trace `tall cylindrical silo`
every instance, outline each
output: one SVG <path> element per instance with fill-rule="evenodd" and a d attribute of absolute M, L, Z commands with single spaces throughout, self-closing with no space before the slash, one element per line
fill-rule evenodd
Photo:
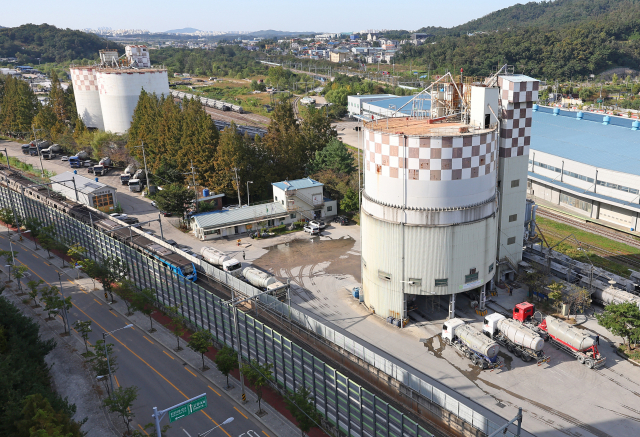
<path fill-rule="evenodd" d="M 169 91 L 167 70 L 157 69 L 120 69 L 104 68 L 97 71 L 97 77 L 100 96 L 100 101 L 104 122 L 104 130 L 116 133 L 125 133 L 131 125 L 132 117 L 142 89 L 149 93 L 169 95 Z"/>
<path fill-rule="evenodd" d="M 406 301 L 415 296 L 451 295 L 485 286 L 494 276 L 496 256 L 497 201 L 496 194 L 496 166 L 498 143 L 497 122 L 487 126 L 474 126 L 451 122 L 433 123 L 428 119 L 391 118 L 387 120 L 373 121 L 364 124 L 364 168 L 365 189 L 363 193 L 361 215 L 362 237 L 362 282 L 365 303 L 379 315 L 385 317 L 406 318 Z"/>
<path fill-rule="evenodd" d="M 104 130 L 104 125 L 101 106 L 95 67 L 71 67 L 70 72 L 78 115 L 88 127 Z"/>

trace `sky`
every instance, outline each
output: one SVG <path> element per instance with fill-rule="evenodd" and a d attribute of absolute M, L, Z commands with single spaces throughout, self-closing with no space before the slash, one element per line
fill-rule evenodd
<path fill-rule="evenodd" d="M 514 0 L 406 0 L 402 2 L 390 0 L 326 0 L 322 1 L 294 0 L 175 1 L 159 0 L 111 0 L 105 3 L 88 0 L 32 0 L 26 3 L 7 0 L 2 2 L 0 17 L 0 26 L 13 27 L 28 23 L 40 24 L 45 23 L 64 28 L 77 29 L 107 27 L 114 29 L 145 29 L 154 32 L 190 27 L 206 31 L 253 31 L 270 29 L 288 31 L 345 32 L 372 29 L 394 29 L 415 30 L 425 26 L 436 26 L 451 27 L 485 15 L 491 12 L 518 3 Z"/>

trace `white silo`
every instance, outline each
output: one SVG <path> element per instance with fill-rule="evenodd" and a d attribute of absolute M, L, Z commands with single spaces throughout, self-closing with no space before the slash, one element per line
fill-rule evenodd
<path fill-rule="evenodd" d="M 142 89 L 149 93 L 169 95 L 169 91 L 167 70 L 161 69 L 152 69 L 104 68 L 98 70 L 97 77 L 102 111 L 104 122 L 104 130 L 116 133 L 125 133 L 131 125 L 132 117 Z"/>
<path fill-rule="evenodd" d="M 104 130 L 104 126 L 96 73 L 96 67 L 70 67 L 70 74 L 73 86 L 76 105 L 78 114 L 88 128 L 89 127 Z"/>
<path fill-rule="evenodd" d="M 362 198 L 361 220 L 362 232 L 362 284 L 365 303 L 380 316 L 406 320 L 407 301 L 418 296 L 453 296 L 457 293 L 483 288 L 490 284 L 495 272 L 497 231 L 496 165 L 498 148 L 498 121 L 491 111 L 498 113 L 498 89 L 478 87 L 483 100 L 481 114 L 477 114 L 478 121 L 459 116 L 463 105 L 468 115 L 470 91 L 464 99 L 458 92 L 448 94 L 447 89 L 462 88 L 462 84 L 441 84 L 431 92 L 431 117 L 392 118 L 364 123 L 364 172 L 365 188 Z"/>

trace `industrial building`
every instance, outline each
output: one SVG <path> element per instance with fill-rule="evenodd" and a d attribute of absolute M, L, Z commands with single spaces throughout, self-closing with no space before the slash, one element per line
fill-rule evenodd
<path fill-rule="evenodd" d="M 224 237 L 230 237 L 258 230 L 281 225 L 288 225 L 297 221 L 304 221 L 329 217 L 337 214 L 337 202 L 324 196 L 323 189 L 325 185 L 310 178 L 273 183 L 273 202 L 263 203 L 254 205 L 196 214 L 191 217 L 190 224 L 195 236 L 202 240 L 206 240 Z"/>
<path fill-rule="evenodd" d="M 126 46 L 124 55 L 119 58 L 116 50 L 100 50 L 100 64 L 91 66 L 72 66 L 69 71 L 72 80 L 78 114 L 82 119 L 87 127 L 118 133 L 124 133 L 129 129 L 137 102 L 142 89 L 149 93 L 169 95 L 169 91 L 167 69 L 151 68 L 148 49 L 144 46 Z"/>
<path fill-rule="evenodd" d="M 364 140 L 363 150 L 365 164 L 361 214 L 362 248 L 362 284 L 365 304 L 378 315 L 407 321 L 407 306 L 431 296 L 450 296 L 450 317 L 454 313 L 456 293 L 478 292 L 482 301 L 485 290 L 492 288 L 494 276 L 505 277 L 521 261 L 526 197 L 526 179 L 531 130 L 533 102 L 537 100 L 538 80 L 522 75 L 508 74 L 504 70 L 481 83 L 465 82 L 448 74 L 391 112 L 392 116 L 363 122 Z M 401 112 L 401 107 L 411 108 L 410 117 Z M 383 103 L 382 109 L 393 109 Z"/>
<path fill-rule="evenodd" d="M 98 178 L 92 179 L 87 178 L 72 172 L 66 172 L 52 177 L 51 178 L 52 183 L 51 188 L 54 192 L 58 192 L 68 199 L 77 201 L 86 205 L 100 210 L 104 212 L 112 212 L 117 202 L 116 195 L 116 188 L 110 186 L 98 181 Z"/>
<path fill-rule="evenodd" d="M 632 119 L 593 113 L 569 111 L 535 105 L 533 109 L 533 122 L 530 155 L 528 161 L 528 195 L 538 201 L 542 200 L 587 218 L 605 221 L 632 231 L 638 229 L 640 210 L 640 122 Z"/>

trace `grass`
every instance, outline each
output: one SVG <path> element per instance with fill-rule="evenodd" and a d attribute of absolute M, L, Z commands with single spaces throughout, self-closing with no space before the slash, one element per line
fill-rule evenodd
<path fill-rule="evenodd" d="M 9 162 L 11 166 L 38 177 L 42 174 L 41 170 L 36 168 L 32 165 L 24 162 L 15 157 L 9 156 Z M 44 178 L 47 179 L 51 177 L 56 175 L 56 173 L 45 169 L 44 172 Z M 5 164 L 8 162 L 6 156 L 0 156 L 0 163 Z"/>
<path fill-rule="evenodd" d="M 640 348 L 637 344 L 635 348 L 636 349 L 630 349 L 628 345 L 624 344 L 618 346 L 618 351 L 620 352 L 628 358 L 637 362 L 640 362 Z"/>

